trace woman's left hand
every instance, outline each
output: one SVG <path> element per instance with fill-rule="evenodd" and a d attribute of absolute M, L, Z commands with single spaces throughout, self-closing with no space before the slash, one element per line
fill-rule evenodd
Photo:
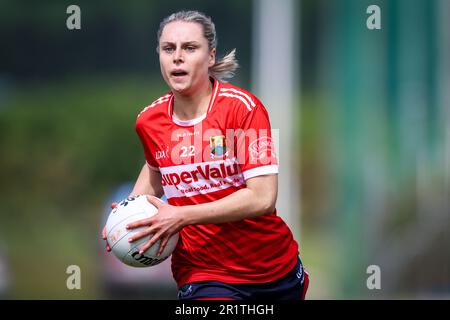
<path fill-rule="evenodd" d="M 146 242 L 139 252 L 141 255 L 160 239 L 161 243 L 157 255 L 160 255 L 164 250 L 171 236 L 175 234 L 181 230 L 183 226 L 183 216 L 180 207 L 169 205 L 156 197 L 148 195 L 147 200 L 158 209 L 157 214 L 149 218 L 136 221 L 127 225 L 127 229 L 134 229 L 140 227 L 148 227 L 144 230 L 137 233 L 128 239 L 131 243 L 143 237 L 153 234 L 150 240 Z"/>

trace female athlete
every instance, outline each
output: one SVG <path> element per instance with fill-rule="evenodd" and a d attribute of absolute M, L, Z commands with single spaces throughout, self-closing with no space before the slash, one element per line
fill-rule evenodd
<path fill-rule="evenodd" d="M 172 235 L 179 232 L 180 239 L 172 255 L 172 272 L 179 288 L 178 299 L 266 299 L 283 300 L 304 299 L 308 284 L 308 277 L 300 260 L 298 246 L 289 228 L 276 212 L 278 163 L 272 140 L 268 114 L 262 103 L 250 92 L 226 82 L 238 67 L 234 50 L 219 61 L 215 61 L 217 44 L 215 27 L 210 18 L 197 11 L 180 11 L 169 16 L 160 23 L 157 48 L 162 76 L 171 90 L 142 110 L 136 120 L 136 130 L 142 143 L 146 159 L 131 195 L 146 194 L 149 202 L 158 208 L 156 216 L 128 224 L 129 229 L 146 226 L 144 230 L 129 240 L 134 241 L 150 234 L 155 234 L 141 249 L 143 253 L 160 239 L 160 253 Z M 158 200 L 164 193 L 169 203 Z"/>

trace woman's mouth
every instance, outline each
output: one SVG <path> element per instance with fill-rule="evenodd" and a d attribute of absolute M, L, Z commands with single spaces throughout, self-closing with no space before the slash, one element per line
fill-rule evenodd
<path fill-rule="evenodd" d="M 171 72 L 171 76 L 175 78 L 180 78 L 185 76 L 189 74 L 186 71 L 182 70 L 175 70 Z"/>

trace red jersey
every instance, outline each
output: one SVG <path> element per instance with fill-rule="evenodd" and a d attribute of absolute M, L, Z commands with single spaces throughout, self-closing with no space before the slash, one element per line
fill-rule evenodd
<path fill-rule="evenodd" d="M 199 118 L 187 121 L 181 121 L 173 116 L 174 97 L 172 93 L 166 94 L 145 108 L 139 115 L 136 122 L 136 130 L 143 145 L 147 163 L 151 169 L 159 171 L 162 176 L 162 185 L 169 204 L 177 206 L 194 205 L 218 200 L 245 187 L 247 179 L 257 176 L 278 173 L 278 164 L 271 137 L 270 125 L 267 111 L 259 100 L 249 92 L 235 86 L 212 79 L 214 83 L 210 103 L 206 114 Z M 219 281 L 229 283 L 261 283 L 274 281 L 289 272 L 297 262 L 298 246 L 285 222 L 275 212 L 235 222 L 216 224 L 189 225 L 180 230 L 180 239 L 176 248 L 172 255 L 172 271 L 178 286 L 197 281 Z"/>

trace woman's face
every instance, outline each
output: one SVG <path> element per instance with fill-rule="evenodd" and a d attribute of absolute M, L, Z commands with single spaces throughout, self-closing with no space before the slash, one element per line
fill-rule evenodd
<path fill-rule="evenodd" d="M 203 34 L 203 29 L 201 25 L 194 22 L 176 21 L 170 23 L 165 26 L 162 32 L 159 43 L 159 54 L 161 70 L 164 79 L 172 90 L 184 95 L 190 95 L 209 81 L 208 68 L 214 65 L 215 61 L 215 49 L 209 50 L 207 40 Z"/>

